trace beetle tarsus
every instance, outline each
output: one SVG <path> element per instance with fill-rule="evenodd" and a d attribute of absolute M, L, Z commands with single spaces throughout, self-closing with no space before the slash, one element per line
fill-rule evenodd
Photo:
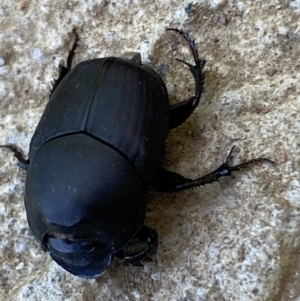
<path fill-rule="evenodd" d="M 235 147 L 235 144 L 231 149 L 229 154 L 226 159 L 226 161 L 215 171 L 219 170 L 222 171 L 222 167 L 224 167 L 223 172 L 224 172 L 224 176 L 226 176 L 226 173 L 227 169 L 230 174 L 227 175 L 229 175 L 234 171 L 238 171 L 251 165 L 262 162 L 268 162 L 274 164 L 275 164 L 275 162 L 267 158 L 263 158 L 263 157 L 250 160 L 235 166 L 229 166 L 229 162 L 233 159 L 232 153 Z"/>
<path fill-rule="evenodd" d="M 182 35 L 189 44 L 191 50 L 195 61 L 195 64 L 199 58 L 198 52 L 196 47 L 195 44 L 194 40 L 193 40 L 189 37 L 188 33 L 183 31 L 176 28 L 167 28 L 167 30 L 172 31 L 174 31 Z"/>
<path fill-rule="evenodd" d="M 217 169 L 210 173 L 194 180 L 184 177 L 179 174 L 161 169 L 158 173 L 153 184 L 158 191 L 165 192 L 176 192 L 181 191 L 195 187 L 202 186 L 216 182 L 222 177 L 230 176 L 234 171 L 238 171 L 250 165 L 262 162 L 268 162 L 274 164 L 274 161 L 266 158 L 259 158 L 253 159 L 235 166 L 230 166 L 229 163 L 233 158 L 232 153 L 235 147 L 234 145 L 230 151 L 230 152 L 225 161 Z"/>
<path fill-rule="evenodd" d="M 175 31 L 181 34 L 189 44 L 194 59 L 195 65 L 189 63 L 180 59 L 176 59 L 187 66 L 188 66 L 194 77 L 195 81 L 195 94 L 196 95 L 185 101 L 180 102 L 174 105 L 169 108 L 169 130 L 177 127 L 184 123 L 186 119 L 190 116 L 197 106 L 198 106 L 203 89 L 204 82 L 205 76 L 202 72 L 206 62 L 205 60 L 199 57 L 198 52 L 196 48 L 194 40 L 190 39 L 189 35 L 181 30 L 171 28 L 167 28 L 167 30 Z"/>
<path fill-rule="evenodd" d="M 67 67 L 68 71 L 70 71 L 72 67 L 72 63 L 75 53 L 76 47 L 77 49 L 79 39 L 79 35 L 77 33 L 75 29 L 74 28 L 73 32 L 75 36 L 75 39 L 72 46 L 71 50 L 69 52 L 67 60 Z"/>

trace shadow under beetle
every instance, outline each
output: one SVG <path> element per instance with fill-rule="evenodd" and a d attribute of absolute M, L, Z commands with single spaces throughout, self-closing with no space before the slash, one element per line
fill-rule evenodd
<path fill-rule="evenodd" d="M 130 60 L 112 57 L 83 61 L 72 69 L 72 61 L 78 41 L 77 33 L 73 46 L 68 55 L 67 67 L 59 66 L 60 73 L 52 88 L 50 99 L 31 140 L 28 161 L 24 157 L 15 145 L 2 145 L 13 151 L 19 162 L 19 166 L 27 170 L 25 189 L 25 204 L 29 225 L 36 238 L 58 264 L 75 275 L 88 278 L 95 278 L 101 275 L 110 265 L 114 257 L 130 262 L 139 261 L 157 248 L 158 237 L 156 231 L 144 225 L 145 211 L 144 193 L 150 185 L 160 192 L 175 192 L 211 183 L 253 163 L 271 160 L 259 158 L 234 166 L 228 166 L 232 156 L 232 148 L 225 162 L 213 172 L 194 180 L 186 178 L 174 172 L 165 170 L 162 166 L 164 144 L 168 130 L 178 127 L 187 119 L 198 105 L 204 84 L 204 76 L 202 72 L 206 62 L 199 57 L 195 44 L 185 32 L 177 29 L 169 29 L 181 34 L 188 43 L 194 58 L 194 65 L 181 60 L 191 71 L 195 80 L 195 96 L 169 107 L 166 87 L 159 75 L 150 68 L 141 64 L 140 54 L 136 55 Z M 143 247 L 128 253 L 128 249 L 140 243 Z"/>

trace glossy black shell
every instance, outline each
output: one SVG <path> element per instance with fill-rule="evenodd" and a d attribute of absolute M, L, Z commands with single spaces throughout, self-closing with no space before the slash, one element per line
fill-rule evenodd
<path fill-rule="evenodd" d="M 147 66 L 136 64 L 128 60 L 112 57 L 82 61 L 66 75 L 54 91 L 38 125 L 30 145 L 29 158 L 30 162 L 27 174 L 25 193 L 25 202 L 29 224 L 37 239 L 42 242 L 46 233 L 58 235 L 77 235 L 81 237 L 91 236 L 95 241 L 99 240 L 112 244 L 112 251 L 122 248 L 134 235 L 144 221 L 144 207 L 143 192 L 150 183 L 155 172 L 162 163 L 164 144 L 168 128 L 168 98 L 165 86 L 159 75 Z M 82 182 L 87 183 L 85 193 L 90 196 L 74 202 L 78 187 L 83 186 Z M 60 180 L 66 173 L 70 178 L 70 187 L 60 187 Z M 51 182 L 56 182 L 46 190 L 42 187 Z M 98 198 L 102 195 L 111 194 L 111 197 Z M 83 145 L 82 153 L 75 151 Z M 78 163 L 81 159 L 84 165 Z M 72 178 L 73 172 L 77 175 Z"/>
<path fill-rule="evenodd" d="M 164 148 L 164 141 L 167 135 L 168 123 L 168 97 L 165 85 L 157 73 L 147 66 L 134 64 L 130 61 L 113 57 L 95 59 L 82 62 L 70 71 L 55 90 L 46 108 L 35 132 L 30 145 L 29 159 L 33 158 L 36 150 L 44 143 L 57 137 L 74 133 L 82 132 L 95 137 L 120 152 L 137 170 L 145 183 L 149 182 L 153 172 L 161 162 Z"/>

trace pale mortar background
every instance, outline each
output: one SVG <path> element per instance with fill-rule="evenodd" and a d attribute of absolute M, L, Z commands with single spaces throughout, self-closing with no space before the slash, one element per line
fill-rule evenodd
<path fill-rule="evenodd" d="M 261 156 L 276 160 L 277 165 L 261 164 L 234 174 L 235 178 L 225 179 L 216 184 L 172 195 L 157 194 L 149 207 L 146 223 L 159 232 L 159 247 L 151 262 L 144 262 L 144 267 L 114 265 L 98 280 L 86 280 L 73 276 L 62 269 L 41 249 L 28 228 L 23 201 L 25 174 L 17 168 L 15 158 L 6 150 L 0 150 L 0 300 L 66 300 L 70 301 L 91 300 L 172 300 L 176 301 L 221 300 L 300 300 L 299 272 L 300 266 L 300 183 L 300 134 L 300 58 L 300 0 L 240 1 L 210 0 L 196 1 L 131 1 L 92 1 L 0 0 L 0 144 L 16 143 L 27 153 L 31 137 L 47 102 L 52 79 L 57 76 L 59 60 L 65 60 L 73 40 L 72 30 L 75 26 L 81 38 L 74 63 L 87 59 L 120 54 L 130 51 L 141 52 L 143 62 L 159 69 L 169 91 L 171 104 L 193 95 L 194 81 L 186 67 L 175 61 L 176 57 L 191 61 L 192 57 L 183 38 L 173 33 L 165 31 L 166 27 L 177 27 L 188 31 L 195 40 L 200 54 L 207 60 L 205 92 L 195 113 L 182 127 L 171 132 L 167 141 L 166 167 L 191 177 L 204 174 L 219 166 L 233 144 L 237 145 L 235 163 Z"/>

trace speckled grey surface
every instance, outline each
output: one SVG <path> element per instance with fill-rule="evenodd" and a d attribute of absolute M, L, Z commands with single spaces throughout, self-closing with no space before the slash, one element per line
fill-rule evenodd
<path fill-rule="evenodd" d="M 159 247 L 151 262 L 144 262 L 142 267 L 115 264 L 98 280 L 86 280 L 73 276 L 62 269 L 44 253 L 34 239 L 27 224 L 23 200 L 25 173 L 17 169 L 15 158 L 6 150 L 0 149 L 0 300 L 77 300 L 189 300 L 300 300 L 299 276 L 300 188 L 299 180 L 300 106 L 300 1 L 239 1 L 205 0 L 192 5 L 190 1 L 67 1 L 34 0 L 30 1 L 2 0 L 0 6 L 0 144 L 16 143 L 27 153 L 31 137 L 47 102 L 52 80 L 58 73 L 57 67 L 60 60 L 65 60 L 72 41 L 72 29 L 76 27 L 81 39 L 74 63 L 85 59 L 120 54 L 131 51 L 141 52 L 143 62 L 161 70 L 173 103 L 189 97 L 194 91 L 192 75 L 174 58 L 193 59 L 183 38 L 165 31 L 166 27 L 178 27 L 188 31 L 195 40 L 200 53 L 207 61 L 205 90 L 199 107 L 190 119 L 180 128 L 171 132 L 167 141 L 166 167 L 191 177 L 211 171 L 221 163 L 233 144 L 237 145 L 235 163 L 264 155 L 276 161 L 276 166 L 261 164 L 235 174 L 234 178 L 224 179 L 217 184 L 172 195 L 157 194 L 149 207 L 146 223 L 159 232 Z"/>

